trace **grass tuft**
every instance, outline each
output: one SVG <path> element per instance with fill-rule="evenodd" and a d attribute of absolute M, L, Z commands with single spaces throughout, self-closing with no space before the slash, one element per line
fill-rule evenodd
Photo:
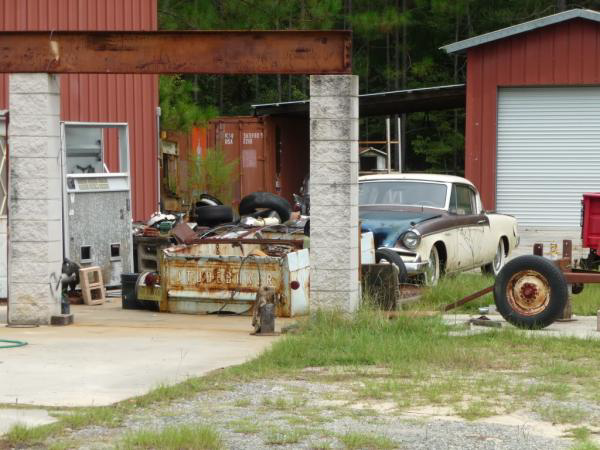
<path fill-rule="evenodd" d="M 255 434 L 259 432 L 260 428 L 256 420 L 246 419 L 238 419 L 240 420 L 235 420 L 228 423 L 229 428 L 234 432 L 242 434 Z"/>
<path fill-rule="evenodd" d="M 187 425 L 185 426 L 174 426 L 165 428 L 159 431 L 149 430 L 141 430 L 129 433 L 123 439 L 121 448 L 126 450 L 131 449 L 154 449 L 175 450 L 186 449 L 209 450 L 219 450 L 225 447 L 219 434 L 210 427 L 203 425 Z"/>
<path fill-rule="evenodd" d="M 296 444 L 298 443 L 307 436 L 311 433 L 306 429 L 296 428 L 298 429 L 286 430 L 271 430 L 267 435 L 265 439 L 265 443 L 271 445 L 283 445 Z"/>
<path fill-rule="evenodd" d="M 554 424 L 577 424 L 581 423 L 586 419 L 588 415 L 586 411 L 580 408 L 560 405 L 540 405 L 538 412 L 543 419 Z"/>
<path fill-rule="evenodd" d="M 398 444 L 391 439 L 385 436 L 377 435 L 366 433 L 352 432 L 339 436 L 339 439 L 347 449 L 355 450 L 376 450 L 393 449 L 398 448 Z"/>

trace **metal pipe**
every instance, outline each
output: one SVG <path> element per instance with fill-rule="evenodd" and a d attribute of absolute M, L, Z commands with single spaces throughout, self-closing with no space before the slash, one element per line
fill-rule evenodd
<path fill-rule="evenodd" d="M 402 165 L 403 161 L 402 160 L 402 135 L 401 137 L 402 131 L 402 123 L 400 115 L 396 115 L 396 127 L 397 161 L 397 171 L 401 174 L 403 169 Z"/>
<path fill-rule="evenodd" d="M 390 116 L 386 117 L 386 141 L 387 161 L 387 174 L 391 173 L 391 133 Z"/>
<path fill-rule="evenodd" d="M 157 106 L 156 111 L 156 126 L 157 132 L 156 136 L 157 140 L 157 211 L 161 211 L 161 179 L 160 175 L 161 155 L 161 151 L 160 126 L 161 108 Z"/>

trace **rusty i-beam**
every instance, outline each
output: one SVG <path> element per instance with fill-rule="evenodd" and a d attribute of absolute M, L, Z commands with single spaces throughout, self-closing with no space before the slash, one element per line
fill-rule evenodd
<path fill-rule="evenodd" d="M 29 72 L 50 73 L 88 73 L 205 74 L 351 74 L 351 32 L 347 31 L 163 31 L 119 32 L 92 31 L 78 32 L 29 32 L 0 32 L 0 72 L 25 73 Z"/>

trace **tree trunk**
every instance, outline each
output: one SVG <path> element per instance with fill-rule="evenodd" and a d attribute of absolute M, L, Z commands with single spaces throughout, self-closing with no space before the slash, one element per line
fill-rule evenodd
<path fill-rule="evenodd" d="M 459 39 L 460 19 L 459 8 L 460 7 L 456 6 L 455 17 L 455 25 L 454 42 L 457 42 Z M 454 84 L 458 84 L 458 56 L 455 52 L 453 55 L 453 78 Z M 458 153 L 461 149 L 455 148 L 453 154 L 453 171 L 454 175 L 458 175 Z M 453 119 L 454 133 L 458 135 L 458 110 L 454 108 L 453 115 Z"/>
<path fill-rule="evenodd" d="M 389 68 L 391 64 L 390 47 L 390 33 L 386 31 L 386 70 L 385 74 L 386 84 L 386 90 L 390 91 L 391 87 L 391 82 L 390 77 Z"/>
<path fill-rule="evenodd" d="M 222 115 L 224 112 L 224 107 L 223 109 L 224 103 L 224 75 L 219 75 L 219 113 Z"/>
<path fill-rule="evenodd" d="M 400 73 L 400 28 L 395 26 L 394 35 L 394 89 L 397 90 L 399 89 Z M 400 11 L 400 0 L 396 0 L 396 9 Z"/>
<path fill-rule="evenodd" d="M 254 77 L 255 97 L 255 102 L 259 102 L 260 95 L 259 86 L 259 76 L 257 73 Z"/>
<path fill-rule="evenodd" d="M 277 85 L 278 97 L 278 101 L 281 102 L 282 100 L 282 81 L 281 74 L 277 74 Z"/>
<path fill-rule="evenodd" d="M 406 23 L 403 23 L 402 28 L 402 88 L 406 90 L 407 80 L 407 67 L 408 63 L 407 46 L 407 30 Z M 404 15 L 406 15 L 407 9 L 407 0 L 402 0 L 402 10 Z"/>

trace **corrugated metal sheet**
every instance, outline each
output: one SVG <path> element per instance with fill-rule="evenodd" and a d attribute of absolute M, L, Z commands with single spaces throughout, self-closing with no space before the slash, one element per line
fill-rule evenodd
<path fill-rule="evenodd" d="M 467 178 L 474 182 L 480 190 L 484 204 L 487 209 L 495 209 L 496 179 L 497 117 L 498 87 L 570 85 L 600 85 L 600 25 L 594 22 L 577 19 L 468 49 L 466 143 L 465 168 Z"/>
<path fill-rule="evenodd" d="M 578 227 L 580 222 L 580 203 L 583 192 L 600 192 L 600 149 L 600 87 L 551 87 L 547 88 L 507 88 L 499 90 L 498 115 L 497 181 L 497 210 L 501 212 L 515 215 L 522 226 L 548 227 Z"/>
<path fill-rule="evenodd" d="M 158 75 L 105 75 L 61 75 L 61 119 L 71 121 L 128 122 L 130 140 L 133 208 L 134 220 L 147 219 L 152 212 L 157 209 L 157 154 L 155 113 L 158 102 Z M 157 30 L 157 0 L 0 0 L 0 30 L 17 31 L 38 30 Z M 107 134 L 107 164 L 112 171 L 117 169 L 116 134 Z M 0 74 L 0 110 L 8 106 L 8 77 Z"/>

